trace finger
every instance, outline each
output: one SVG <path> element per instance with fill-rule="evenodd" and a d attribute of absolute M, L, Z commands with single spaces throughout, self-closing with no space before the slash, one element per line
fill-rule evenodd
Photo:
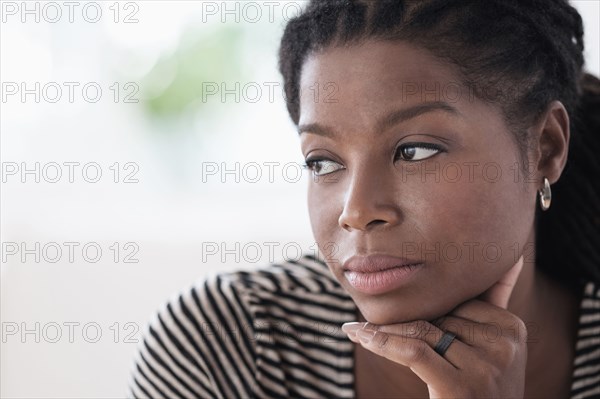
<path fill-rule="evenodd" d="M 513 322 L 506 323 L 502 324 L 495 322 L 485 324 L 454 316 L 447 316 L 441 321 L 435 323 L 441 330 L 453 332 L 462 343 L 471 347 L 479 348 L 485 346 L 489 343 L 494 344 L 498 342 L 502 339 L 506 339 L 517 342 L 523 341 L 526 336 L 526 329 L 517 319 Z"/>
<path fill-rule="evenodd" d="M 480 339 L 483 337 L 483 341 L 494 343 L 500 338 L 504 338 L 516 342 L 527 342 L 527 327 L 522 319 L 506 310 L 491 306 L 486 302 L 478 300 L 472 300 L 465 303 L 451 312 L 451 317 L 457 317 L 475 322 L 473 325 L 473 340 L 469 340 L 465 337 L 461 337 L 461 341 L 465 342 L 474 346 L 485 346 Z"/>
<path fill-rule="evenodd" d="M 420 339 L 403 337 L 393 334 L 380 331 L 360 329 L 356 332 L 361 341 L 361 345 L 365 348 L 376 354 L 386 358 L 392 361 L 410 368 L 417 376 L 427 384 L 431 386 L 446 386 L 448 379 L 458 378 L 458 370 L 450 363 L 436 353 L 428 343 Z M 449 350 L 450 351 L 455 343 L 453 342 Z"/>
<path fill-rule="evenodd" d="M 470 351 L 466 351 L 467 355 L 473 356 L 470 362 L 462 362 L 471 367 L 486 359 L 490 362 L 497 364 L 509 364 L 514 361 L 516 354 L 523 349 L 526 353 L 526 344 L 523 338 L 526 338 L 526 330 L 517 323 L 511 327 L 502 326 L 496 323 L 492 324 L 482 324 L 451 316 L 445 319 L 439 324 L 442 329 L 454 330 L 458 325 L 467 328 L 459 328 L 462 343 L 469 346 Z M 489 305 L 482 303 L 489 307 Z"/>
<path fill-rule="evenodd" d="M 503 277 L 484 293 L 479 296 L 479 299 L 504 309 L 506 309 L 511 295 L 523 267 L 524 260 L 522 254 L 517 262 L 513 265 Z"/>
<path fill-rule="evenodd" d="M 424 342 L 433 349 L 438 343 L 446 330 L 441 329 L 435 325 L 425 320 L 420 320 L 412 322 L 395 324 L 391 325 L 375 325 L 367 323 L 362 331 L 375 331 L 379 334 L 383 333 L 391 335 L 395 337 L 402 343 L 406 343 L 410 340 L 417 339 Z M 461 339 L 455 338 L 444 354 L 443 356 L 434 351 L 436 355 L 444 359 L 457 369 L 463 368 L 462 365 L 475 359 L 474 352 L 468 348 L 470 347 L 459 340 Z"/>
<path fill-rule="evenodd" d="M 487 302 L 477 299 L 472 299 L 462 304 L 451 311 L 448 315 L 451 316 L 458 317 L 478 323 L 483 324 L 501 324 L 506 325 L 510 324 L 513 320 L 514 315 L 508 311 L 499 307 L 492 306 Z"/>
<path fill-rule="evenodd" d="M 447 315 L 430 322 L 443 331 L 448 331 L 454 333 L 461 342 L 468 346 L 474 346 L 476 333 L 478 331 L 485 325 L 472 320 L 466 319 L 465 318 L 453 315 Z"/>

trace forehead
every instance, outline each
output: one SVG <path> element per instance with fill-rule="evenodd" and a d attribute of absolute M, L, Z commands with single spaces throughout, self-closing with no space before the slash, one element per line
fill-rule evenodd
<path fill-rule="evenodd" d="M 422 102 L 451 100 L 457 108 L 462 99 L 469 99 L 469 91 L 460 84 L 459 76 L 454 66 L 437 58 L 427 51 L 405 42 L 380 41 L 368 40 L 359 44 L 340 47 L 332 47 L 310 55 L 303 64 L 300 83 L 300 124 L 306 121 L 341 113 L 359 115 L 377 116 L 393 108 L 402 108 Z"/>

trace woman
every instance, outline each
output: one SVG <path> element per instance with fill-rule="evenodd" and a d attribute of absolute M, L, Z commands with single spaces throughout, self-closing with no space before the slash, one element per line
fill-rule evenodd
<path fill-rule="evenodd" d="M 139 352 L 130 387 L 133 397 L 207 397 L 480 398 L 600 398 L 600 202 L 599 173 L 600 81 L 583 72 L 583 29 L 580 15 L 564 0 L 346 1 L 313 1 L 287 25 L 280 47 L 280 69 L 284 78 L 288 110 L 299 131 L 302 151 L 314 177 L 309 184 L 308 201 L 312 228 L 321 254 L 257 269 L 209 275 L 161 309 L 149 327 Z"/>

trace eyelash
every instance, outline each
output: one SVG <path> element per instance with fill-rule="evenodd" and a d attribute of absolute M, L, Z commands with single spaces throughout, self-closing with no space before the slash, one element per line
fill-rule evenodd
<path fill-rule="evenodd" d="M 328 159 L 322 158 L 316 158 L 314 159 L 310 159 L 306 160 L 302 167 L 311 171 L 315 172 L 315 169 L 319 162 L 335 162 Z"/>
<path fill-rule="evenodd" d="M 401 145 L 397 147 L 395 151 L 394 162 L 398 160 L 402 150 L 406 148 L 416 148 L 434 150 L 438 151 L 437 153 L 425 158 L 414 161 L 410 160 L 404 160 L 407 162 L 417 162 L 424 161 L 434 156 L 441 152 L 445 152 L 441 146 L 435 144 L 422 142 L 420 143 L 406 143 Z M 314 172 L 319 162 L 329 161 L 327 162 L 336 162 L 325 158 L 307 159 L 302 166 L 306 169 L 310 170 Z"/>
<path fill-rule="evenodd" d="M 395 154 L 394 161 L 398 160 L 398 154 L 400 154 L 402 149 L 407 148 L 418 148 L 422 149 L 435 150 L 439 152 L 423 159 L 418 160 L 414 161 L 410 160 L 404 160 L 410 162 L 417 162 L 426 160 L 441 152 L 444 152 L 444 149 L 440 146 L 435 144 L 424 142 L 419 143 L 406 143 L 401 145 L 396 148 Z"/>

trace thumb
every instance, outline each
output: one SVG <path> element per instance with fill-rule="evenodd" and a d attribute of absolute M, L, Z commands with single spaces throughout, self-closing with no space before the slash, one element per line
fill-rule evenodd
<path fill-rule="evenodd" d="M 479 296 L 479 299 L 502 308 L 506 309 L 513 290 L 523 267 L 524 260 L 522 254 L 517 262 L 508 270 L 506 274 L 489 289 Z"/>

